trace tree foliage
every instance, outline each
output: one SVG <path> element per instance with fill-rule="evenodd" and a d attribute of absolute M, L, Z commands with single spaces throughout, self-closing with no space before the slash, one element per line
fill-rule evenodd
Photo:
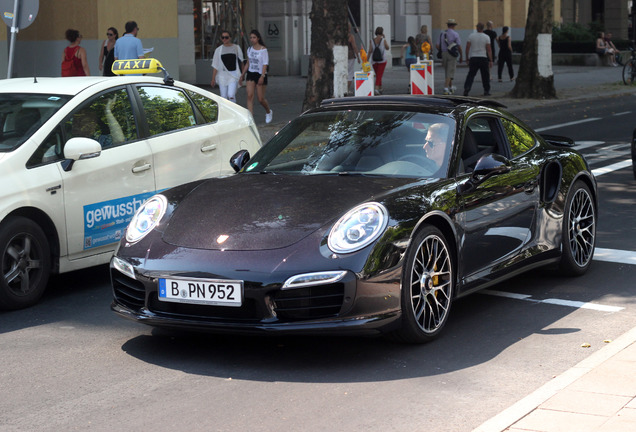
<path fill-rule="evenodd" d="M 305 97 L 303 104 L 303 110 L 319 106 L 323 99 L 330 98 L 334 92 L 334 67 L 333 46 L 338 45 L 346 46 L 348 33 L 348 2 L 341 0 L 313 0 L 310 16 L 311 22 L 311 45 L 308 76 Z"/>
<path fill-rule="evenodd" d="M 539 50 L 538 35 L 543 34 L 551 34 L 553 25 L 553 12 L 554 4 L 553 0 L 530 0 L 528 10 L 523 47 L 518 74 L 511 96 L 517 98 L 534 98 L 541 99 L 556 98 L 556 91 L 554 85 L 554 77 L 552 73 L 541 75 L 539 68 Z M 550 58 L 541 60 L 548 61 L 551 66 L 551 52 L 547 52 Z"/>

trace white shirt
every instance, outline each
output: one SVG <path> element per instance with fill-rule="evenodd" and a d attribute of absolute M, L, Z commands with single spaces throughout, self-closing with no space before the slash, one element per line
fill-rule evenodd
<path fill-rule="evenodd" d="M 269 61 L 268 50 L 265 48 L 258 50 L 254 49 L 253 47 L 249 47 L 247 51 L 247 55 L 249 63 L 248 71 L 261 74 L 263 73 L 263 65 L 268 65 Z"/>
<path fill-rule="evenodd" d="M 479 57 L 488 58 L 487 48 L 490 44 L 490 40 L 489 36 L 482 32 L 475 32 L 470 35 L 466 41 L 470 43 L 470 50 L 469 54 L 471 58 L 475 57 Z"/>

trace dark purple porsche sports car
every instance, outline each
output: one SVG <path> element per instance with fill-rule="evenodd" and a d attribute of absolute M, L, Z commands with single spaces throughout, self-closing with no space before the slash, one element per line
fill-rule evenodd
<path fill-rule="evenodd" d="M 552 264 L 563 273 L 581 276 L 590 266 L 594 250 L 598 212 L 596 182 L 584 158 L 571 148 L 573 141 L 557 136 L 540 136 L 493 101 L 456 97 L 376 97 L 330 100 L 292 121 L 252 157 L 242 150 L 230 161 L 238 173 L 232 176 L 195 182 L 164 191 L 148 200 L 135 215 L 110 264 L 114 295 L 113 310 L 123 317 L 154 326 L 189 328 L 219 332 L 388 333 L 405 342 L 425 342 L 440 334 L 456 298 L 538 266 Z"/>

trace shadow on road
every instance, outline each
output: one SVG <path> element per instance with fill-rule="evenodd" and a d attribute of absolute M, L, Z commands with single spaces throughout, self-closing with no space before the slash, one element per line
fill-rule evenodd
<path fill-rule="evenodd" d="M 437 375 L 472 367 L 489 361 L 517 342 L 533 334 L 551 335 L 556 336 L 580 331 L 575 328 L 551 328 L 553 324 L 572 312 L 570 308 L 525 302 L 479 294 L 475 294 L 455 302 L 449 321 L 441 337 L 432 343 L 421 345 L 403 345 L 381 338 L 330 337 L 299 337 L 224 336 L 154 329 L 151 335 L 141 335 L 126 342 L 121 348 L 131 356 L 148 363 L 197 375 L 246 380 L 325 383 L 384 381 Z M 539 271 L 530 276 L 513 280 L 510 285 L 536 286 L 554 285 L 555 281 L 552 273 Z M 504 283 L 493 289 L 505 289 Z"/>

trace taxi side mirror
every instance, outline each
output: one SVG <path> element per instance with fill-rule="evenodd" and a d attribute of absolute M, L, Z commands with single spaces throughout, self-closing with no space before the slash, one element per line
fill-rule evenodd
<path fill-rule="evenodd" d="M 102 149 L 101 145 L 94 139 L 82 137 L 75 137 L 77 138 L 72 138 L 67 141 L 64 147 L 64 156 L 63 167 L 65 171 L 70 171 L 75 161 L 94 158 L 100 156 Z"/>

